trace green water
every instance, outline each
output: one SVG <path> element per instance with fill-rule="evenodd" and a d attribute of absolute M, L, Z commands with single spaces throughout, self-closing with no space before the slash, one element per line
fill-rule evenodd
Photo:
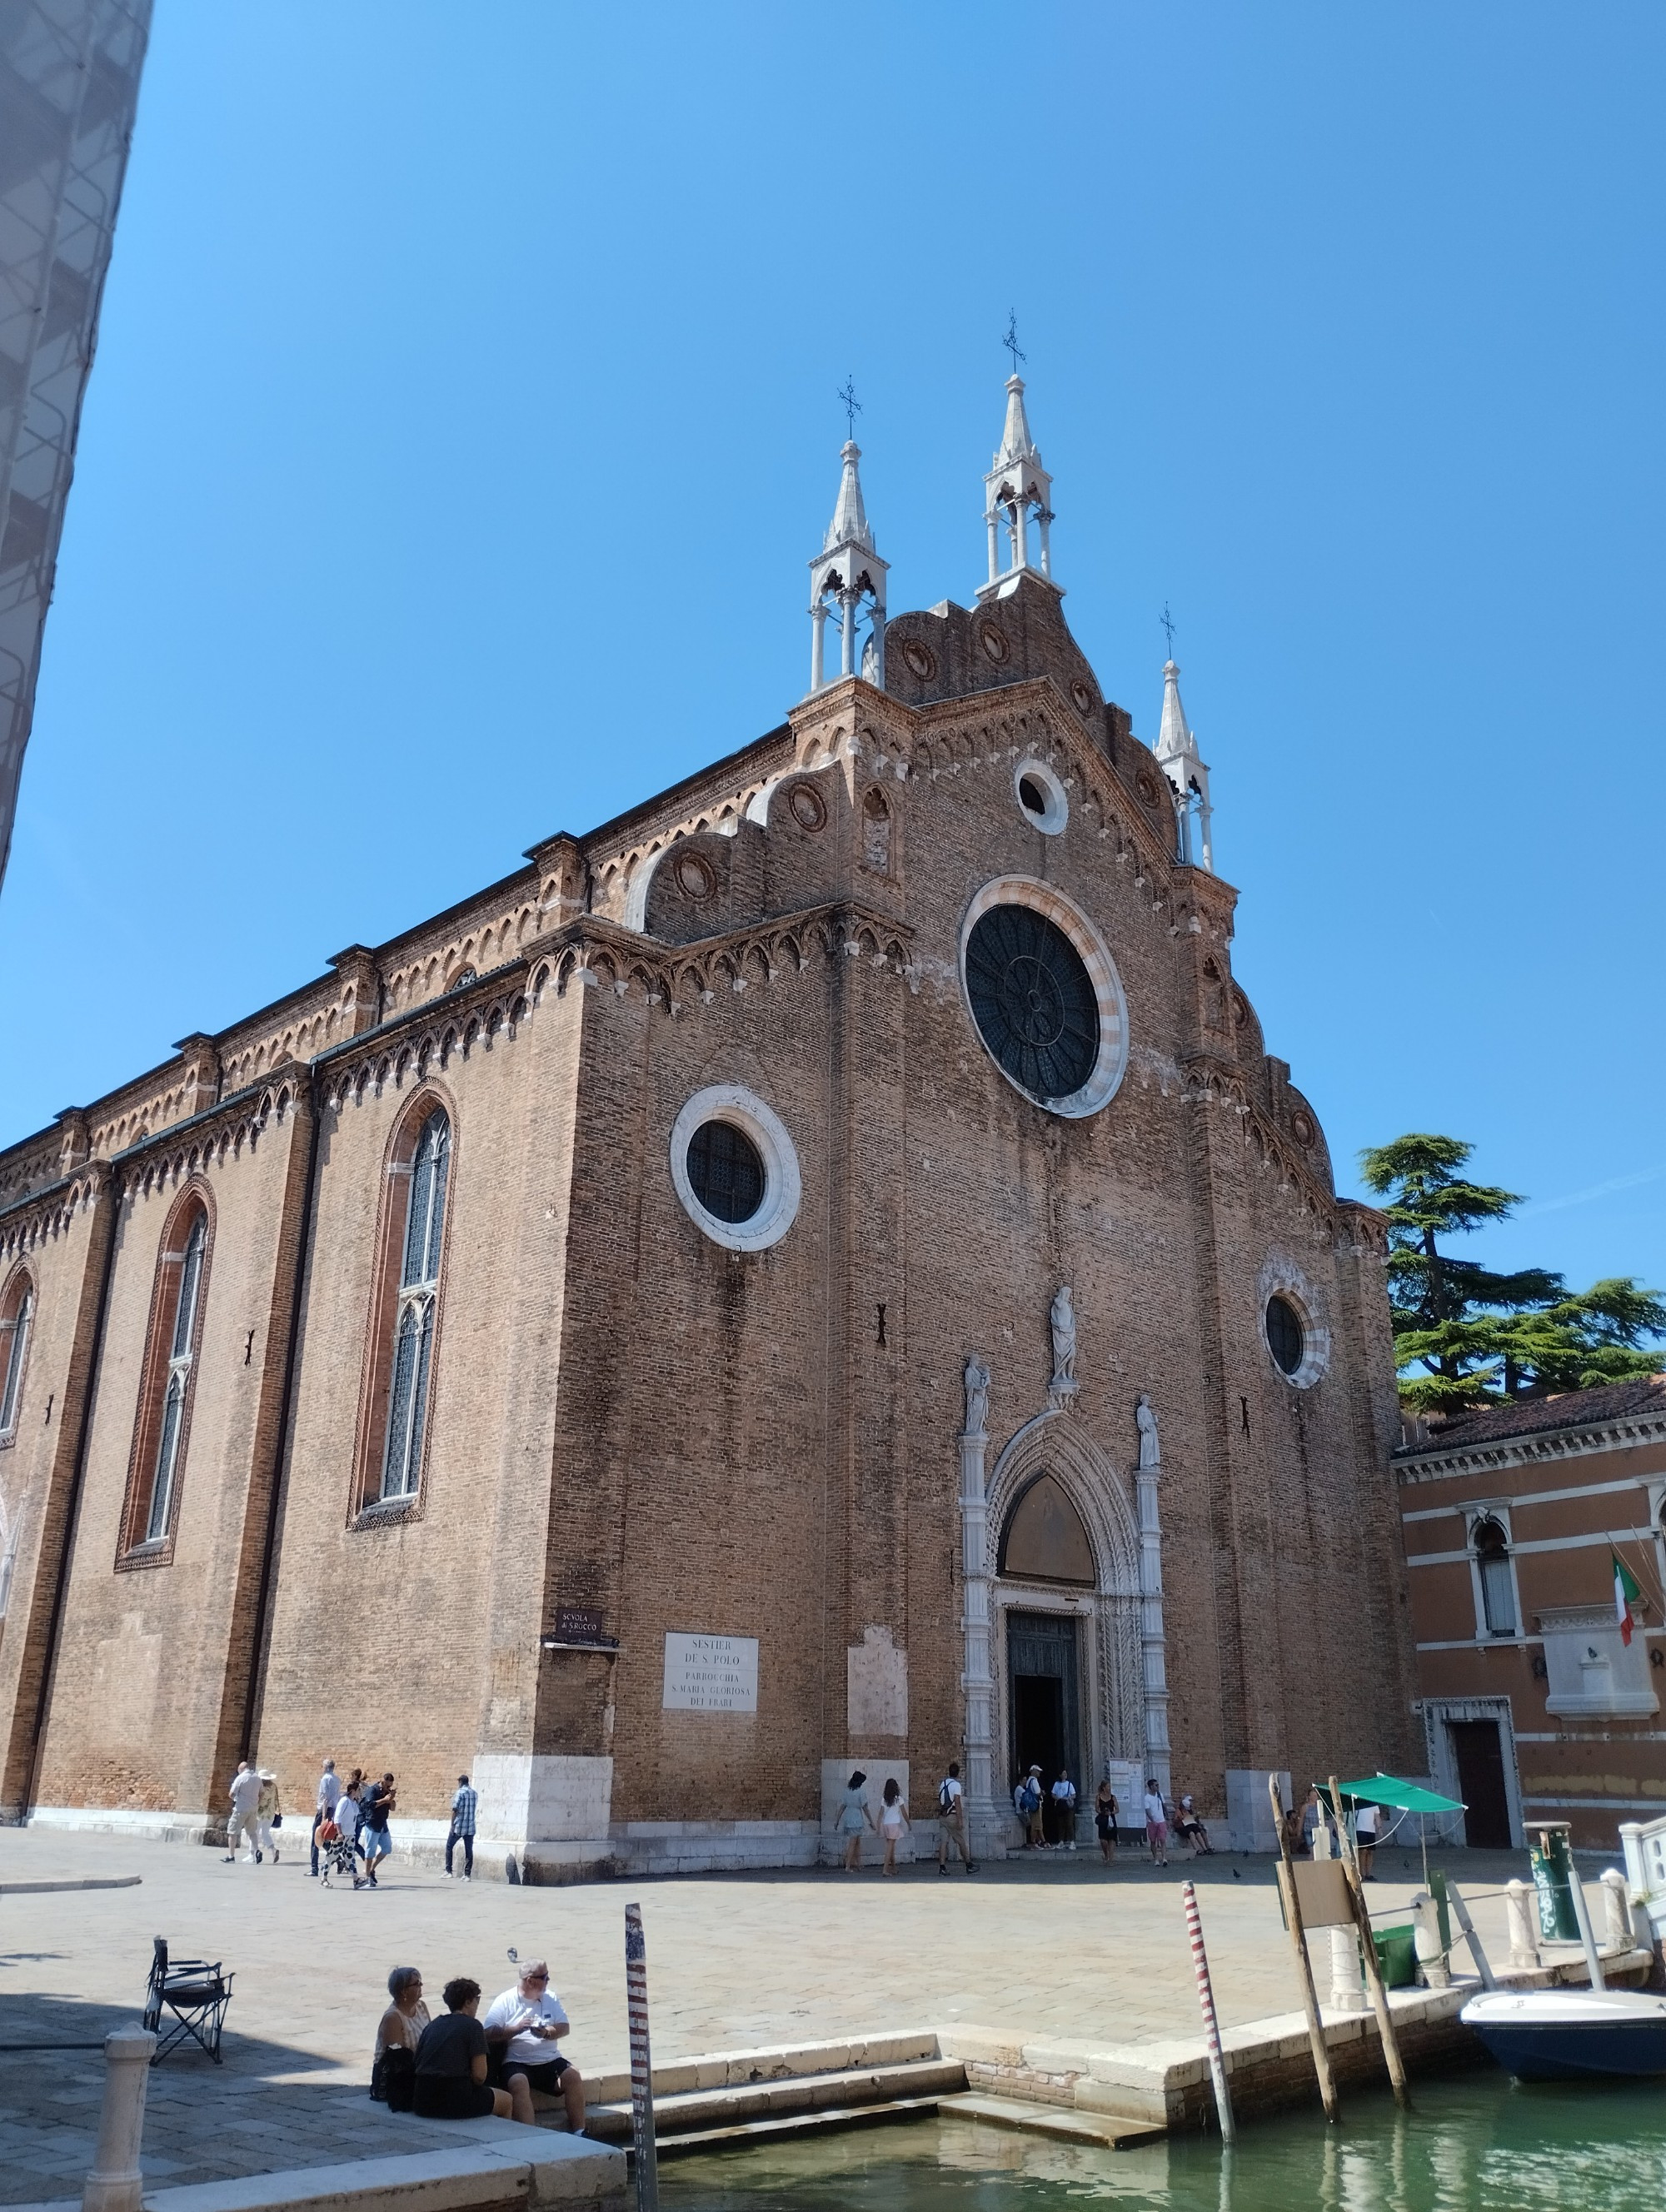
<path fill-rule="evenodd" d="M 1342 2127 L 1328 2130 L 1317 2112 L 1253 2124 L 1228 2154 L 1212 2138 L 1170 2139 L 1122 2153 L 1088 2149 L 977 2124 L 939 2120 L 873 2129 L 761 2149 L 666 2162 L 659 2170 L 662 2212 L 1050 2212 L 1050 2209 L 1101 2203 L 1123 2212 L 1666 2212 L 1666 2087 L 1650 2085 L 1522 2086 L 1492 2070 L 1414 2084 L 1414 2110 L 1398 2116 L 1386 2092 L 1346 2100 Z"/>

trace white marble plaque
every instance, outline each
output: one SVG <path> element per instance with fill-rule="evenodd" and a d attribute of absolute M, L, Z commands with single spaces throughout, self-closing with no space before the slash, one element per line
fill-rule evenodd
<path fill-rule="evenodd" d="M 666 1710 L 736 1713 L 756 1713 L 758 1643 L 755 1638 L 710 1635 L 666 1633 L 662 1706 Z"/>

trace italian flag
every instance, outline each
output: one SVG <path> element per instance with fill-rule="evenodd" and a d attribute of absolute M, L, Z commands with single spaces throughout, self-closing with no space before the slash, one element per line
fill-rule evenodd
<path fill-rule="evenodd" d="M 1629 1646 L 1636 1621 L 1633 1607 L 1640 1598 L 1640 1587 L 1616 1553 L 1611 1555 L 1613 1571 L 1615 1610 L 1623 1644 Z"/>

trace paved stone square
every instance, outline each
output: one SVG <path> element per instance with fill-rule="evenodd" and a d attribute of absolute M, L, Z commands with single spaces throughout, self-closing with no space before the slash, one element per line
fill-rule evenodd
<path fill-rule="evenodd" d="M 694 1877 L 553 1889 L 446 1881 L 435 1870 L 392 1862 L 377 1893 L 326 1889 L 307 1875 L 304 1828 L 295 1856 L 257 1869 L 198 1846 L 0 1829 L 0 1882 L 139 1874 L 139 1888 L 0 1896 L 0 2045 L 91 2043 L 139 2010 L 155 1934 L 179 1954 L 220 1959 L 236 1977 L 222 2069 L 181 2051 L 151 2074 L 143 2166 L 153 2187 L 443 2145 L 444 2126 L 390 2115 L 366 2095 L 372 2037 L 392 1966 L 418 1966 L 435 2007 L 446 1978 L 468 1973 L 491 1996 L 512 1978 L 506 1949 L 546 1956 L 574 2023 L 570 2055 L 591 2075 L 627 2065 L 623 1906 L 633 1897 L 644 1907 L 655 2059 L 962 2021 L 1081 2049 L 1196 2033 L 1197 2010 L 1178 1887 L 1196 1879 L 1223 2025 L 1292 2009 L 1299 2001 L 1268 1861 L 1221 1856 L 1155 1870 L 1129 1850 L 1108 1874 L 1087 1851 L 1006 1863 L 943 1881 L 931 1863 L 909 1868 L 894 1881 L 831 1871 Z M 78 2197 L 93 2148 L 104 2062 L 97 2049 L 8 2055 L 0 2089 L 0 2203 Z M 1441 1854 L 1467 1895 L 1494 1890 L 1525 1867 L 1515 1855 Z M 1382 1853 L 1374 1905 L 1402 1903 L 1421 1878 L 1415 1855 Z M 1481 1894 L 1474 1911 L 1483 1938 L 1503 1954 L 1503 1901 Z"/>

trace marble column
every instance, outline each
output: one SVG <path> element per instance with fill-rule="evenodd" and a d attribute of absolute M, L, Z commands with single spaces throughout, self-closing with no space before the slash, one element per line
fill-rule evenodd
<path fill-rule="evenodd" d="M 1154 1776 L 1166 1796 L 1171 1783 L 1164 1618 L 1158 1488 L 1160 1458 L 1155 1422 L 1146 1399 L 1140 1400 L 1140 1452 L 1135 1480 L 1140 1546 L 1140 1619 L 1145 1720 L 1145 1777 Z"/>
<path fill-rule="evenodd" d="M 962 1620 L 964 1660 L 962 1684 L 965 1697 L 964 1785 L 970 1844 L 975 1858 L 987 1856 L 1005 1830 L 994 1796 L 993 1767 L 994 1687 L 991 1668 L 990 1585 L 987 1568 L 987 1519 L 985 1480 L 988 1372 L 975 1357 L 966 1367 L 966 1425 L 959 1437 L 964 1613 Z"/>

